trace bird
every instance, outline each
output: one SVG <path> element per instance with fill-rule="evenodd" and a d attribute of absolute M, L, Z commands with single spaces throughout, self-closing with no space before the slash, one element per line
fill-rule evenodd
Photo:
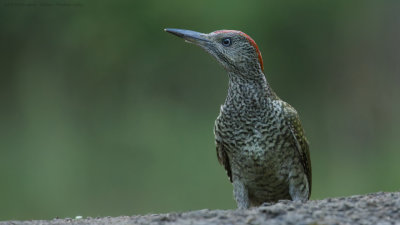
<path fill-rule="evenodd" d="M 228 89 L 225 101 L 220 108 L 220 112 L 215 122 L 214 129 L 217 157 L 219 162 L 225 169 L 230 181 L 233 185 L 233 193 L 238 209 L 247 209 L 251 207 L 257 207 L 265 203 L 274 203 L 280 200 L 289 200 L 303 202 L 309 200 L 311 193 L 312 177 L 309 147 L 298 113 L 292 106 L 279 98 L 277 94 L 273 91 L 264 74 L 264 67 L 261 53 L 255 41 L 248 35 L 241 31 L 233 30 L 218 30 L 207 34 L 189 30 L 170 28 L 166 28 L 165 31 L 184 39 L 185 41 L 199 46 L 214 57 L 224 68 L 228 75 Z"/>

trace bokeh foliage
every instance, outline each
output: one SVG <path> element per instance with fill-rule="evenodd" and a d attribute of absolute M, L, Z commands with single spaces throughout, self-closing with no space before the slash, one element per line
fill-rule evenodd
<path fill-rule="evenodd" d="M 216 158 L 213 131 L 213 124 L 227 91 L 227 76 L 217 62 L 200 49 L 164 32 L 165 27 L 182 28 L 208 32 L 219 29 L 233 29 L 245 31 L 257 42 L 263 55 L 267 78 L 278 95 L 296 108 L 299 112 L 310 143 L 313 169 L 313 199 L 381 191 L 397 191 L 400 186 L 400 138 L 400 44 L 400 3 L 396 1 L 260 1 L 181 1 L 177 0 L 117 1 L 62 0 L 44 1 L 2 0 L 0 8 L 0 183 L 0 220 L 19 219 L 48 219 L 56 217 L 93 216 L 110 216 L 192 210 L 206 208 L 235 208 L 231 185 Z M 45 5 L 26 4 L 39 2 Z"/>

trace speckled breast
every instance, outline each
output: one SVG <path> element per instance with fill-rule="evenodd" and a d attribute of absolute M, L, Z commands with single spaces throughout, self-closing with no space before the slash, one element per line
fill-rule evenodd
<path fill-rule="evenodd" d="M 290 166 L 293 162 L 294 154 L 289 139 L 291 134 L 284 125 L 280 106 L 275 106 L 265 110 L 259 110 L 253 113 L 251 110 L 243 111 L 228 111 L 222 107 L 220 115 L 216 120 L 215 131 L 216 138 L 224 145 L 228 152 L 232 171 L 233 179 L 239 179 L 244 182 L 249 190 L 250 198 L 254 202 L 260 201 L 260 203 L 267 201 L 274 201 L 280 199 L 290 199 L 288 188 L 288 175 Z"/>

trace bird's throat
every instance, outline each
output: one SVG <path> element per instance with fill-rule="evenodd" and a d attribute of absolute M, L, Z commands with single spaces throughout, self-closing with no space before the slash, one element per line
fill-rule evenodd
<path fill-rule="evenodd" d="M 271 90 L 264 75 L 264 74 L 253 75 L 255 77 L 250 78 L 237 74 L 229 73 L 229 81 L 228 92 L 225 104 L 230 104 L 248 106 L 250 105 L 254 107 L 260 104 L 264 104 L 266 99 L 271 95 Z"/>

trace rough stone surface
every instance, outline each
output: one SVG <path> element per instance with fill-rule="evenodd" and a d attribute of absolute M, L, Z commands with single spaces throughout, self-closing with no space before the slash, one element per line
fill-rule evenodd
<path fill-rule="evenodd" d="M 310 225 L 325 224 L 351 224 L 400 225 L 400 192 L 389 193 L 380 192 L 371 194 L 337 198 L 330 198 L 322 200 L 312 200 L 304 203 L 285 200 L 274 204 L 265 204 L 257 208 L 253 208 L 248 210 L 202 210 L 189 212 L 147 215 L 98 218 L 70 219 L 39 220 L 27 221 L 8 221 L 0 222 L 0 225 L 60 225 L 73 224 L 82 225 L 86 224 L 93 225 L 104 225 L 108 224 L 123 225 L 148 224 L 153 225 L 157 225 L 161 224 L 170 225 L 180 224 L 185 225 L 214 225 L 237 224 L 269 224 L 273 225 L 288 224 Z"/>

